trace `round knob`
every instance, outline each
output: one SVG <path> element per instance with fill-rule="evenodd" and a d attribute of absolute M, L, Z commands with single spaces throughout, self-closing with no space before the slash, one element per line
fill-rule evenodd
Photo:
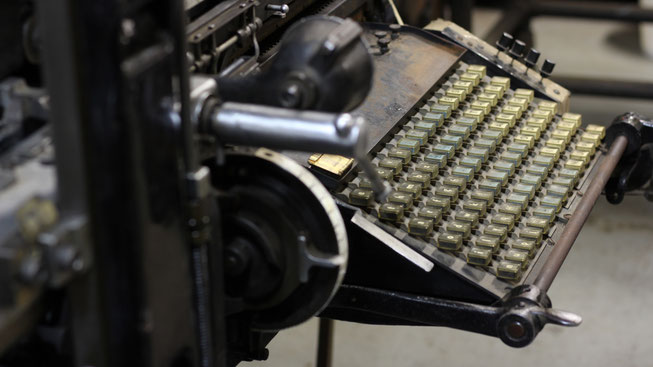
<path fill-rule="evenodd" d="M 399 32 L 401 28 L 402 27 L 398 24 L 390 24 L 389 27 L 392 33 L 391 34 L 391 38 L 394 39 L 398 38 L 399 36 Z"/>
<path fill-rule="evenodd" d="M 525 63 L 527 67 L 532 68 L 536 65 L 538 60 L 540 56 L 540 52 L 535 49 L 531 48 L 525 58 Z"/>
<path fill-rule="evenodd" d="M 540 73 L 543 77 L 549 77 L 552 73 L 556 65 L 555 62 L 552 61 L 548 59 L 546 59 L 543 64 L 541 68 Z"/>
<path fill-rule="evenodd" d="M 387 33 L 388 32 L 382 31 L 377 31 L 373 34 L 379 39 L 383 39 L 382 38 L 386 37 Z"/>
<path fill-rule="evenodd" d="M 385 38 L 382 38 L 378 40 L 377 43 L 380 49 L 381 53 L 385 53 L 387 52 L 389 48 L 390 40 L 389 40 Z"/>
<path fill-rule="evenodd" d="M 509 52 L 512 57 L 514 58 L 518 58 L 522 57 L 523 54 L 526 46 L 525 43 L 519 40 L 516 40 L 513 44 Z"/>
<path fill-rule="evenodd" d="M 514 40 L 513 36 L 508 33 L 504 32 L 501 37 L 496 43 L 496 46 L 500 49 L 498 50 L 504 51 L 504 52 L 510 48 L 514 41 Z"/>

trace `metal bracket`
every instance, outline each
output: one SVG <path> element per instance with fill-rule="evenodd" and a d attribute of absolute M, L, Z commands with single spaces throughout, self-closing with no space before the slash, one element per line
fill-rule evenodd
<path fill-rule="evenodd" d="M 547 295 L 535 286 L 525 285 L 514 288 L 507 296 L 496 304 L 489 306 L 390 291 L 351 285 L 342 285 L 330 304 L 320 316 L 351 321 L 379 324 L 435 326 L 445 326 L 497 337 L 511 347 L 523 347 L 530 344 L 546 324 L 555 324 L 563 326 L 577 326 L 582 322 L 581 317 L 572 313 L 553 309 Z"/>
<path fill-rule="evenodd" d="M 651 184 L 653 180 L 653 148 L 647 144 L 653 143 L 653 120 L 633 112 L 629 112 L 615 118 L 606 133 L 606 145 L 610 146 L 619 136 L 626 136 L 628 144 L 622 158 L 605 188 L 606 197 L 610 203 L 617 204 L 622 201 L 626 192 L 640 189 L 648 184 L 648 188 L 644 191 L 644 195 L 649 201 L 653 201 L 653 188 Z"/>

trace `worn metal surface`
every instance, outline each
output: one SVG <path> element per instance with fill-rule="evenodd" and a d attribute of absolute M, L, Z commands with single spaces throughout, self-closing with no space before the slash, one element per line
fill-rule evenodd
<path fill-rule="evenodd" d="M 375 68 L 372 88 L 368 96 L 362 104 L 351 113 L 355 115 L 360 115 L 367 120 L 370 130 L 367 151 L 371 152 L 403 122 L 407 121 L 409 113 L 416 111 L 417 105 L 428 92 L 437 88 L 438 81 L 451 71 L 465 51 L 463 48 L 421 30 L 407 26 L 402 27 L 401 35 L 390 42 L 388 52 L 383 54 L 379 52 L 374 32 L 380 30 L 390 33 L 390 29 L 386 25 L 366 24 L 365 38 L 371 46 Z M 290 153 L 287 154 L 304 165 L 308 165 L 308 159 L 311 153 Z"/>

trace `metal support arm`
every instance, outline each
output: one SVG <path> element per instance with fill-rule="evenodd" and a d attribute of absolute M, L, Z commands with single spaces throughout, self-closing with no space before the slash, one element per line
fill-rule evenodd
<path fill-rule="evenodd" d="M 573 313 L 552 309 L 548 296 L 536 287 L 528 285 L 517 287 L 496 305 L 489 306 L 390 291 L 344 284 L 321 316 L 350 321 L 360 321 L 378 324 L 398 324 L 428 326 L 444 326 L 478 333 L 490 336 L 498 337 L 508 345 L 514 347 L 523 347 L 531 343 L 542 328 L 549 323 L 565 326 L 578 326 L 583 319 Z"/>

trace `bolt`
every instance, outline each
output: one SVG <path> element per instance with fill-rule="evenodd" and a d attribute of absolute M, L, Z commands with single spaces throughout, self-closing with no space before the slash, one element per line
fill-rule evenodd
<path fill-rule="evenodd" d="M 518 321 L 513 321 L 506 327 L 506 331 L 509 336 L 514 339 L 517 340 L 521 339 L 525 334 L 526 332 L 524 327 L 522 323 Z"/>
<path fill-rule="evenodd" d="M 287 107 L 296 107 L 300 105 L 301 99 L 301 92 L 298 85 L 294 83 L 291 83 L 283 90 L 280 97 L 282 106 Z"/>
<path fill-rule="evenodd" d="M 268 4 L 265 9 L 269 11 L 272 11 L 279 12 L 285 15 L 286 14 L 290 11 L 289 6 L 286 4 L 277 5 L 273 4 Z"/>
<path fill-rule="evenodd" d="M 342 114 L 335 122 L 336 131 L 339 136 L 343 137 L 348 136 L 355 123 L 355 121 L 350 114 Z"/>

